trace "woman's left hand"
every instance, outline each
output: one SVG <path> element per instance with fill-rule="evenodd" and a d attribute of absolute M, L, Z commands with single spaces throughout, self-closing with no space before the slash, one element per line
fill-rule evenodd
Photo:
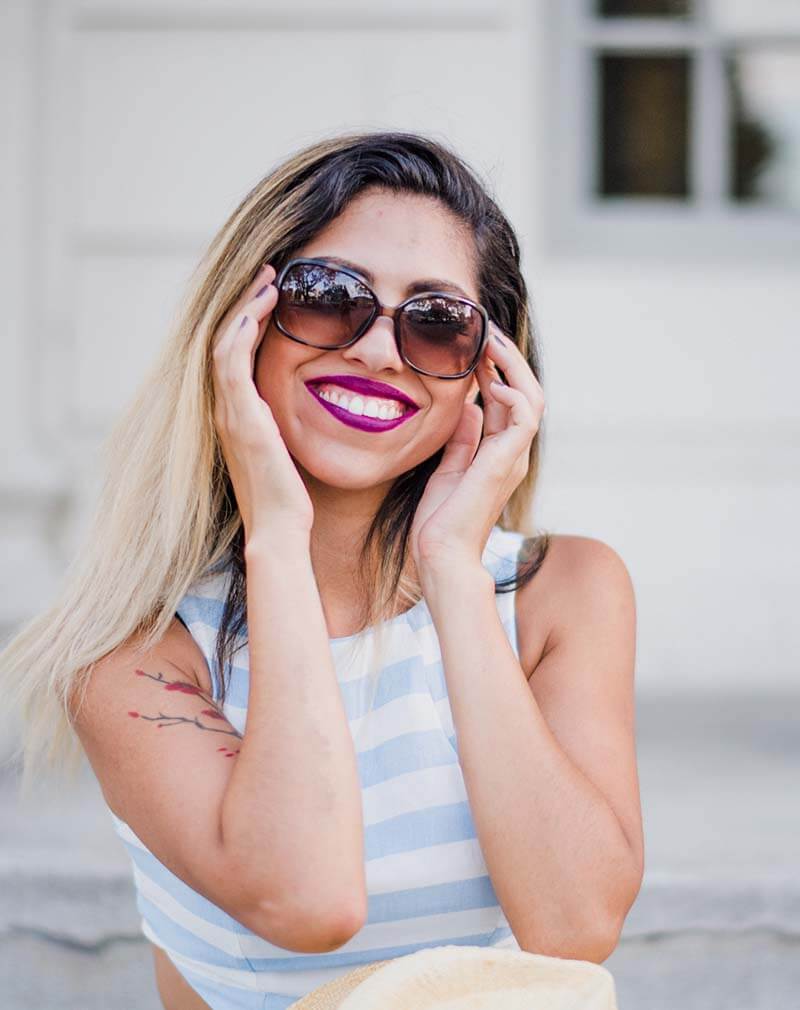
<path fill-rule="evenodd" d="M 515 345 L 494 323 L 490 323 L 489 338 L 476 370 L 484 407 L 470 401 L 465 403 L 458 425 L 446 445 L 442 459 L 430 478 L 416 510 L 410 537 L 410 548 L 420 579 L 430 570 L 450 567 L 463 562 L 479 565 L 490 533 L 512 493 L 523 480 L 528 470 L 530 446 L 539 428 L 545 408 L 543 391 L 524 356 Z M 490 385 L 493 380 L 500 382 L 494 364 L 495 360 L 510 384 Z"/>

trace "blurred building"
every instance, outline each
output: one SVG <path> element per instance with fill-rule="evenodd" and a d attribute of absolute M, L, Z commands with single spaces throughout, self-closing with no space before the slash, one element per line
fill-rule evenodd
<path fill-rule="evenodd" d="M 641 617 L 637 674 L 641 689 L 786 685 L 796 681 L 800 644 L 796 621 L 800 435 L 797 268 L 800 251 L 800 8 L 794 0 L 622 0 L 381 2 L 320 5 L 243 0 L 234 5 L 195 0 L 16 0 L 2 6 L 3 229 L 2 420 L 5 465 L 0 480 L 3 558 L 0 627 L 5 635 L 53 594 L 91 510 L 99 481 L 97 446 L 159 346 L 190 270 L 206 242 L 250 185 L 293 149 L 337 129 L 391 127 L 420 130 L 453 144 L 483 174 L 520 232 L 543 347 L 548 407 L 544 472 L 535 519 L 546 528 L 605 539 L 626 559 L 637 586 Z"/>
<path fill-rule="evenodd" d="M 797 989 L 800 877 L 795 853 L 799 810 L 789 801 L 798 768 L 800 431 L 798 289 L 800 253 L 800 2 L 782 0 L 382 0 L 324 3 L 299 0 L 5 0 L 0 7 L 0 293 L 0 425 L 4 463 L 0 476 L 0 639 L 51 601 L 88 525 L 101 480 L 99 447 L 160 347 L 189 275 L 209 239 L 248 189 L 291 151 L 343 129 L 417 130 L 452 145 L 480 172 L 519 231 L 543 354 L 548 415 L 534 520 L 542 529 L 601 538 L 628 564 L 638 596 L 637 730 L 647 846 L 646 881 L 611 967 L 622 986 L 621 1008 L 787 1006 Z M 27 812 L 14 809 L 14 782 L 0 782 L 0 973 L 11 1010 L 28 1005 L 105 1006 L 111 984 L 119 1010 L 157 1006 L 125 859 L 88 778 L 86 796 Z M 0 725 L 0 759 L 10 736 Z"/>
<path fill-rule="evenodd" d="M 3 558 L 0 627 L 4 636 L 53 594 L 96 499 L 99 443 L 156 352 L 189 272 L 207 241 L 250 185 L 296 147 L 339 129 L 391 127 L 419 130 L 451 143 L 484 175 L 519 231 L 543 346 L 548 407 L 544 471 L 535 519 L 546 528 L 605 539 L 626 559 L 637 586 L 641 618 L 637 675 L 641 690 L 793 684 L 800 654 L 796 620 L 800 434 L 797 270 L 800 248 L 800 10 L 795 0 L 561 0 L 458 0 L 313 4 L 240 0 L 234 5 L 197 0 L 12 0 L 0 10 L 5 153 L 2 189 L 3 362 L 0 400 L 5 465 L 0 480 Z"/>

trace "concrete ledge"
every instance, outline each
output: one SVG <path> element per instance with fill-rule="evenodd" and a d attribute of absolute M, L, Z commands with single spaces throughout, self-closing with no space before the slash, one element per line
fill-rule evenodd
<path fill-rule="evenodd" d="M 764 876 L 747 879 L 711 879 L 688 875 L 646 873 L 642 888 L 623 930 L 623 940 L 653 939 L 693 932 L 729 933 L 764 930 L 800 939 L 800 878 L 788 876 Z M 24 931 L 87 949 L 96 949 L 116 939 L 132 939 L 141 935 L 133 881 L 130 873 L 110 874 L 45 875 L 21 872 L 0 874 L 0 938 Z"/>
<path fill-rule="evenodd" d="M 127 876 L 103 877 L 82 875 L 74 876 L 17 874 L 0 876 L 0 939 L 23 933 L 54 940 L 82 949 L 97 950 L 118 939 L 133 939 L 141 936 L 133 879 Z"/>
<path fill-rule="evenodd" d="M 772 876 L 754 873 L 751 877 L 724 878 L 663 872 L 645 875 L 641 891 L 626 921 L 623 937 L 633 939 L 696 931 L 721 932 L 741 932 L 753 930 L 765 930 L 794 935 L 800 940 L 800 875 L 779 874 Z"/>
<path fill-rule="evenodd" d="M 619 1010 L 774 1010 L 795 1005 L 800 985 L 800 934 L 797 930 L 798 882 L 789 880 L 789 891 L 781 896 L 779 882 L 715 882 L 687 878 L 646 880 L 616 950 L 604 964 L 614 977 Z M 0 881 L 0 976 L 3 980 L 3 1010 L 27 1010 L 34 1005 L 54 1010 L 107 1010 L 112 992 L 115 1010 L 161 1010 L 148 943 L 140 933 L 132 882 L 126 877 L 74 877 L 4 876 Z"/>

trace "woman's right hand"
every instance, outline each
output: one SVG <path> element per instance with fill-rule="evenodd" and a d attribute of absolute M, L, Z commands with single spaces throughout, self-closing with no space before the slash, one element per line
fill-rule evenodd
<path fill-rule="evenodd" d="M 213 352 L 214 420 L 244 526 L 246 543 L 258 532 L 277 544 L 296 534 L 308 537 L 313 521 L 313 505 L 268 404 L 260 395 L 253 379 L 255 354 L 267 328 L 277 300 L 277 290 L 272 283 L 276 275 L 272 265 L 265 265 L 222 323 L 222 334 L 215 342 Z"/>

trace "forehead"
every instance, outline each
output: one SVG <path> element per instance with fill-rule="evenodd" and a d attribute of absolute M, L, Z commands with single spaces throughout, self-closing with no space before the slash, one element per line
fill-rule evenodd
<path fill-rule="evenodd" d="M 380 190 L 371 190 L 357 196 L 344 211 L 299 251 L 296 255 L 333 258 L 357 266 L 379 295 L 390 299 L 402 293 L 437 287 L 463 294 L 476 301 L 478 297 L 474 242 L 469 228 L 437 200 L 424 196 Z M 441 282 L 437 284 L 419 284 L 421 280 Z"/>

